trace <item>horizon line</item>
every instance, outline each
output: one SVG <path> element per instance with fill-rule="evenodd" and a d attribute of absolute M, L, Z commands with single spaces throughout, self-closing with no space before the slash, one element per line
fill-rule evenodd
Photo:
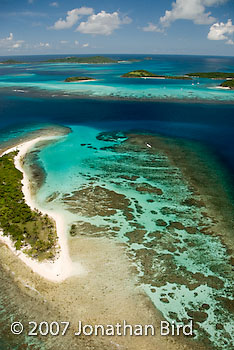
<path fill-rule="evenodd" d="M 0 59 L 2 57 L 12 57 L 39 56 L 58 56 L 62 55 L 62 56 L 66 55 L 71 56 L 98 56 L 109 55 L 107 56 L 116 55 L 130 55 L 135 56 L 133 55 L 146 56 L 152 55 L 155 56 L 199 56 L 218 57 L 227 57 L 234 58 L 234 56 L 224 55 L 204 54 L 190 54 L 166 53 L 86 53 L 88 54 L 80 53 L 70 53 L 72 54 L 66 53 L 51 53 L 47 54 L 43 53 L 44 54 L 22 54 L 4 55 L 0 55 Z"/>

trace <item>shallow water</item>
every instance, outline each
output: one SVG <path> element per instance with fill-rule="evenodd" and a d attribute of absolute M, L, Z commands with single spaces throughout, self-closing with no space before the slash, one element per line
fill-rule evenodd
<path fill-rule="evenodd" d="M 172 167 L 165 154 L 160 150 L 152 155 L 120 144 L 126 139 L 121 133 L 106 141 L 99 137 L 101 130 L 82 126 L 71 126 L 72 133 L 64 137 L 58 142 L 41 150 L 39 158 L 47 174 L 46 181 L 37 194 L 38 206 L 61 212 L 68 226 L 68 238 L 72 245 L 72 238 L 69 238 L 69 231 L 72 224 L 77 225 L 77 235 L 90 235 L 95 237 L 106 236 L 127 244 L 133 263 L 137 267 L 140 283 L 155 305 L 167 319 L 181 321 L 188 320 L 192 312 L 199 310 L 205 318 L 199 325 L 199 330 L 196 334 L 198 339 L 210 339 L 216 349 L 230 349 L 231 335 L 231 314 L 217 301 L 219 297 L 230 298 L 232 285 L 231 270 L 228 269 L 228 257 L 226 249 L 218 238 L 203 234 L 199 229 L 212 227 L 214 219 L 204 216 L 205 208 L 193 207 L 185 203 L 191 198 L 195 198 L 179 167 Z M 54 201 L 47 201 L 55 193 L 59 194 Z M 223 324 L 223 330 L 216 330 L 217 324 Z M 185 226 L 194 229 L 193 235 Z M 121 148 L 117 151 L 113 151 L 113 146 Z M 208 304 L 208 310 L 201 307 Z"/>
<path fill-rule="evenodd" d="M 158 220 L 163 220 L 168 227 L 171 222 L 181 222 L 191 226 L 204 220 L 200 209 L 193 210 L 182 202 L 191 195 L 191 188 L 182 175 L 180 167 L 171 165 L 164 153 L 147 154 L 141 151 L 133 152 L 130 146 L 122 147 L 123 138 L 106 141 L 96 139 L 97 133 L 114 130 L 144 132 L 150 137 L 151 133 L 176 138 L 199 141 L 215 154 L 226 170 L 213 167 L 219 181 L 227 180 L 227 191 L 233 185 L 234 163 L 234 106 L 230 104 L 214 104 L 217 99 L 233 101 L 234 92 L 210 88 L 217 82 L 206 80 L 193 86 L 185 81 L 148 81 L 121 79 L 120 75 L 130 70 L 141 68 L 164 74 L 183 74 L 190 71 L 233 71 L 233 58 L 155 56 L 152 61 L 112 65 L 87 65 L 39 64 L 0 66 L 0 143 L 4 145 L 14 139 L 22 138 L 29 132 L 52 124 L 71 125 L 73 133 L 61 138 L 60 142 L 47 147 L 40 152 L 40 159 L 47 173 L 46 181 L 37 194 L 38 205 L 59 211 L 65 218 L 68 225 L 75 222 L 81 234 L 100 237 L 104 235 L 127 245 L 129 255 L 138 272 L 139 282 L 157 307 L 167 319 L 185 320 L 191 312 L 209 303 L 209 309 L 202 309 L 206 314 L 197 335 L 213 341 L 212 349 L 230 349 L 230 315 L 219 298 L 230 298 L 231 287 L 226 248 L 219 238 L 198 232 L 191 234 L 182 228 L 171 227 L 167 234 L 165 226 L 160 226 Z M 74 93 L 105 97 L 117 96 L 157 98 L 165 97 L 165 90 L 170 98 L 186 98 L 183 103 L 102 100 L 71 98 Z M 78 85 L 66 84 L 62 81 L 69 75 L 88 74 L 97 78 L 97 82 Z M 20 299 L 15 298 L 14 309 L 6 302 L 0 315 L 0 322 L 10 315 L 17 314 L 17 305 L 23 305 Z M 136 187 L 143 183 L 163 190 L 163 196 L 145 191 L 137 191 Z M 191 97 L 208 99 L 210 103 L 191 104 Z M 92 191 L 94 184 L 100 187 L 95 193 L 101 206 L 95 206 Z M 46 202 L 47 197 L 57 191 L 61 194 L 54 202 Z M 114 212 L 108 212 L 103 196 L 107 198 Z M 82 200 L 84 193 L 90 201 L 88 206 Z M 3 332 L 3 339 L 14 345 L 14 339 L 9 340 Z M 122 176 L 140 176 L 133 181 Z M 212 163 L 209 154 L 203 164 Z M 5 289 L 1 286 L 0 297 L 5 296 Z M 216 330 L 216 323 L 222 324 L 224 328 Z M 212 221 L 207 220 L 202 223 L 209 227 Z M 12 290 L 12 299 L 18 294 L 17 290 Z M 198 147 L 197 152 L 201 155 L 205 150 Z M 71 245 L 73 238 L 67 234 Z M 119 149 L 114 151 L 112 147 L 117 145 Z M 87 189 L 80 193 L 82 185 Z M 46 90 L 39 93 L 37 88 Z M 196 173 L 201 168 L 197 165 Z"/>
<path fill-rule="evenodd" d="M 53 97 L 58 93 L 61 95 L 86 95 L 96 97 L 117 97 L 126 98 L 170 100 L 170 99 L 181 100 L 186 99 L 191 100 L 234 101 L 234 92 L 215 88 L 222 82 L 209 79 L 195 79 L 194 81 L 178 80 L 138 79 L 133 79 L 121 78 L 121 75 L 132 70 L 143 69 L 151 71 L 156 74 L 177 75 L 200 71 L 226 71 L 233 72 L 233 58 L 229 57 L 176 56 L 164 56 L 152 55 L 152 60 L 144 60 L 144 56 L 139 56 L 140 62 L 126 62 L 127 59 L 131 59 L 133 57 L 123 55 L 118 57 L 114 57 L 124 62 L 113 64 L 95 65 L 91 64 L 37 63 L 31 63 L 19 65 L 0 66 L 0 88 L 8 88 L 10 91 L 21 94 L 29 92 L 31 88 L 45 91 Z M 83 83 L 65 83 L 64 80 L 69 76 L 80 76 L 80 75 L 92 77 L 97 80 Z"/>

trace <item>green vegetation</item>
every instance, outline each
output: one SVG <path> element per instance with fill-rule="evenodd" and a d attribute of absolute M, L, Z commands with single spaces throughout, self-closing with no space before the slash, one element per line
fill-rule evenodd
<path fill-rule="evenodd" d="M 13 152 L 0 157 L 0 225 L 4 235 L 10 236 L 13 241 L 17 250 L 21 249 L 30 256 L 39 260 L 46 259 L 51 259 L 55 257 L 57 238 L 54 224 L 47 215 L 42 215 L 40 212 L 31 210 L 29 206 L 25 202 L 24 196 L 22 190 L 22 183 L 21 183 L 23 176 L 21 172 L 14 167 L 14 158 L 17 154 L 17 152 Z"/>
<path fill-rule="evenodd" d="M 222 87 L 227 87 L 231 89 L 232 90 L 234 90 L 234 79 L 232 80 L 227 80 L 221 84 L 219 85 Z"/>
<path fill-rule="evenodd" d="M 13 59 L 9 59 L 5 61 L 1 61 L 0 63 L 5 64 L 21 64 L 25 62 L 21 62 Z"/>
<path fill-rule="evenodd" d="M 77 57 L 73 56 L 75 57 L 69 57 L 63 58 L 51 59 L 44 62 L 53 63 L 89 63 L 96 64 L 111 63 L 115 63 L 119 62 L 108 57 L 100 56 L 81 57 Z"/>
<path fill-rule="evenodd" d="M 135 70 L 130 72 L 129 72 L 122 75 L 122 77 L 136 78 L 149 77 L 159 77 L 159 76 L 146 70 Z"/>
<path fill-rule="evenodd" d="M 191 78 L 190 77 L 182 76 L 173 76 L 161 75 L 157 75 L 146 70 L 136 70 L 134 71 L 133 71 L 123 74 L 122 77 L 133 78 L 153 78 L 159 78 L 170 79 L 187 80 L 191 80 Z"/>
<path fill-rule="evenodd" d="M 166 78 L 164 79 L 168 79 L 183 80 L 192 80 L 192 78 L 185 76 L 170 76 L 164 75 L 166 76 L 162 76 Z"/>
<path fill-rule="evenodd" d="M 234 73 L 220 72 L 199 72 L 197 73 L 191 73 L 187 74 L 187 76 L 194 77 L 206 78 L 213 79 L 219 79 L 221 80 L 229 78 L 234 78 Z"/>
<path fill-rule="evenodd" d="M 87 77 L 77 76 L 79 77 L 69 77 L 65 79 L 65 82 L 73 82 L 82 81 L 93 80 L 93 78 Z"/>
<path fill-rule="evenodd" d="M 127 62 L 141 62 L 141 60 L 140 59 L 136 59 L 132 58 L 133 59 L 128 59 Z"/>

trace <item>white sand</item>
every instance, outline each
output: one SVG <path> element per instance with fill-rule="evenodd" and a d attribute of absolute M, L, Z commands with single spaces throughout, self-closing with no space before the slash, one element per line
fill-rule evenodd
<path fill-rule="evenodd" d="M 3 155 L 18 149 L 19 152 L 15 158 L 15 167 L 23 173 L 22 185 L 23 184 L 22 190 L 24 194 L 27 205 L 32 209 L 37 209 L 44 214 L 47 214 L 55 220 L 56 224 L 57 233 L 60 250 L 59 254 L 54 261 L 39 262 L 29 257 L 21 251 L 16 250 L 12 241 L 9 237 L 3 236 L 3 232 L 0 230 L 0 240 L 4 242 L 24 263 L 32 269 L 32 271 L 37 273 L 44 278 L 54 282 L 60 282 L 71 276 L 76 275 L 85 274 L 85 269 L 78 263 L 73 263 L 69 255 L 66 233 L 66 226 L 61 215 L 53 211 L 46 211 L 38 207 L 31 194 L 30 187 L 30 182 L 21 164 L 21 160 L 29 150 L 39 141 L 50 140 L 57 138 L 56 136 L 50 136 L 42 137 L 43 136 L 23 143 L 4 152 Z"/>
<path fill-rule="evenodd" d="M 231 90 L 231 88 L 227 87 L 219 86 L 215 87 L 218 89 L 227 90 Z"/>
<path fill-rule="evenodd" d="M 97 79 L 87 79 L 89 80 L 85 79 L 84 80 L 70 81 L 66 83 L 72 83 L 72 84 L 76 83 L 80 83 L 93 81 L 97 81 Z"/>
<path fill-rule="evenodd" d="M 163 77 L 140 77 L 143 79 L 160 79 L 164 80 L 167 78 Z"/>

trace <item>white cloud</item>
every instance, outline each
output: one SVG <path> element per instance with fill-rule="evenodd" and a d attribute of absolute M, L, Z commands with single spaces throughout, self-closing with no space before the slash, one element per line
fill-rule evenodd
<path fill-rule="evenodd" d="M 79 45 L 79 41 L 75 40 L 74 43 L 77 47 Z"/>
<path fill-rule="evenodd" d="M 147 23 L 149 24 L 141 29 L 143 29 L 143 31 L 148 32 L 163 32 L 163 30 L 157 26 L 150 22 L 151 23 Z"/>
<path fill-rule="evenodd" d="M 9 37 L 5 38 L 6 41 L 12 41 L 13 39 L 13 33 L 11 33 L 10 32 Z M 3 38 L 3 40 L 4 40 L 4 39 Z"/>
<path fill-rule="evenodd" d="M 88 20 L 85 22 L 81 22 L 77 28 L 76 31 L 78 31 L 82 33 L 89 34 L 110 35 L 113 31 L 117 29 L 123 24 L 129 24 L 132 20 L 128 17 L 126 16 L 122 18 L 121 19 L 118 12 L 108 13 L 104 11 L 102 11 L 97 14 L 94 14 L 88 17 Z"/>
<path fill-rule="evenodd" d="M 81 46 L 84 48 L 89 47 L 89 43 L 86 43 Z"/>
<path fill-rule="evenodd" d="M 57 20 L 52 28 L 57 30 L 71 28 L 78 20 L 80 15 L 81 16 L 86 15 L 90 15 L 93 13 L 93 9 L 91 8 L 86 7 L 82 7 L 80 8 L 76 8 L 67 12 L 67 15 L 65 20 L 64 21 L 61 17 L 58 21 Z"/>
<path fill-rule="evenodd" d="M 36 49 L 45 48 L 49 48 L 50 46 L 51 45 L 47 42 L 39 42 L 41 43 L 36 43 L 33 47 Z"/>
<path fill-rule="evenodd" d="M 215 18 L 211 16 L 211 12 L 206 12 L 206 7 L 217 6 L 228 1 L 229 0 L 177 0 L 172 3 L 172 10 L 166 10 L 165 15 L 160 18 L 160 21 L 163 26 L 169 26 L 173 22 L 180 19 L 190 20 L 197 24 L 212 24 L 215 20 Z"/>
<path fill-rule="evenodd" d="M 59 6 L 58 2 L 53 2 L 49 4 L 51 5 L 49 6 L 54 7 L 59 7 Z"/>
<path fill-rule="evenodd" d="M 20 48 L 21 46 L 22 45 L 18 42 L 12 45 L 13 50 L 15 48 Z"/>
<path fill-rule="evenodd" d="M 67 44 L 69 42 L 65 40 L 61 40 L 60 43 L 63 44 Z"/>
<path fill-rule="evenodd" d="M 50 45 L 47 41 L 47 43 L 40 42 L 39 45 L 41 47 L 50 47 Z"/>
<path fill-rule="evenodd" d="M 209 40 L 227 40 L 226 43 L 231 45 L 234 44 L 233 40 L 229 37 L 233 35 L 234 31 L 234 26 L 231 19 L 230 19 L 226 22 L 228 23 L 219 22 L 221 23 L 214 23 L 210 28 L 210 30 L 207 37 L 208 37 Z"/>
<path fill-rule="evenodd" d="M 29 5 L 30 4 L 33 4 L 34 2 L 34 0 L 28 0 Z"/>
<path fill-rule="evenodd" d="M 10 51 L 10 50 L 19 48 L 23 45 L 24 41 L 25 40 L 14 40 L 14 38 L 13 33 L 10 33 L 8 37 L 0 39 L 0 48 L 6 49 Z"/>

